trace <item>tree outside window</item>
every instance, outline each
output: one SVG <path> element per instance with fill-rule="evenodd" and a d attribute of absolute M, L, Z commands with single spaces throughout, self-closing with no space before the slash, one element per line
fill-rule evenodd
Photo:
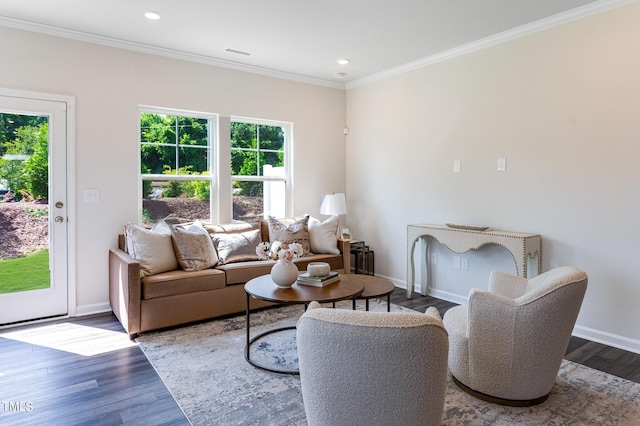
<path fill-rule="evenodd" d="M 1 113 L 0 118 L 0 192 L 0 199 L 5 198 L 15 200 L 47 200 L 49 179 L 48 172 L 48 117 Z"/>
<path fill-rule="evenodd" d="M 157 109 L 142 109 L 140 115 L 140 165 L 142 192 L 142 223 L 149 226 L 163 218 L 169 223 L 182 223 L 196 220 L 211 221 L 211 186 L 213 164 L 212 157 L 212 128 L 216 117 L 212 115 Z"/>
<path fill-rule="evenodd" d="M 255 222 L 264 216 L 271 215 L 278 217 L 284 217 L 286 213 L 287 200 L 286 191 L 289 178 L 287 150 L 291 124 L 287 123 L 263 122 L 258 120 L 242 119 L 232 119 L 231 126 L 231 168 L 233 192 L 233 219 L 251 222 Z"/>

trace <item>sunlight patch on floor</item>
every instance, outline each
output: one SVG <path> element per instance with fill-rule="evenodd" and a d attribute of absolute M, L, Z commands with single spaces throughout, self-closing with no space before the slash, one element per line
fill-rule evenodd
<path fill-rule="evenodd" d="M 4 338 L 85 356 L 93 356 L 138 345 L 131 341 L 126 333 L 69 323 L 61 323 L 48 325 L 38 326 L 24 330 L 0 333 L 0 338 Z"/>

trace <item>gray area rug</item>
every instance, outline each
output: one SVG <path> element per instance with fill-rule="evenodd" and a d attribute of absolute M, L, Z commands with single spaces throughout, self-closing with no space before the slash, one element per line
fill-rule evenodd
<path fill-rule="evenodd" d="M 306 425 L 300 389 L 299 377 L 263 371 L 252 366 L 244 358 L 246 332 L 244 315 L 171 330 L 144 334 L 136 340 L 191 423 L 197 425 Z M 556 383 L 547 401 L 535 407 L 505 407 L 478 400 L 463 392 L 449 379 L 442 422 L 443 425 L 640 425 L 640 385 L 602 372 L 564 360 Z M 274 363 L 282 367 L 297 367 L 297 359 L 294 350 L 293 333 L 276 333 L 256 344 L 251 356 L 255 360 Z M 265 310 L 251 315 L 251 336 L 275 327 L 294 325 L 302 312 L 301 304 Z M 370 310 L 386 310 L 386 303 L 371 301 Z M 392 311 L 403 311 L 408 309 L 392 305 Z M 350 303 L 342 302 L 339 307 L 350 308 Z"/>

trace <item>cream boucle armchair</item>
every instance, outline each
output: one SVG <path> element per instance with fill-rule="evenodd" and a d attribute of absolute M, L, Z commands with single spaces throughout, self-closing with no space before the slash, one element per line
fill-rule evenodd
<path fill-rule="evenodd" d="M 437 309 L 430 307 L 426 314 L 373 312 L 323 308 L 314 301 L 299 321 L 297 327 L 297 340 L 302 394 L 308 425 L 337 425 L 440 425 L 442 416 L 447 379 L 448 338 Z"/>
<path fill-rule="evenodd" d="M 495 271 L 491 273 L 488 291 L 473 289 L 469 295 L 468 305 L 457 306 L 447 311 L 444 316 L 444 324 L 450 338 L 449 368 L 456 384 L 469 393 L 479 398 L 500 404 L 521 406 L 538 404 L 546 399 L 553 386 L 581 306 L 587 285 L 587 274 L 574 267 L 559 267 L 528 280 L 505 273 Z"/>

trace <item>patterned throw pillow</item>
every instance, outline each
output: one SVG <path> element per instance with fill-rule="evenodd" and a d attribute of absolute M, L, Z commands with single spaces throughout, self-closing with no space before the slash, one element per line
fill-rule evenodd
<path fill-rule="evenodd" d="M 302 218 L 297 220 L 291 224 L 287 225 L 271 216 L 268 217 L 269 239 L 271 244 L 277 241 L 285 244 L 296 243 L 301 244 L 304 252 L 303 257 L 311 253 L 309 238 L 308 221 L 309 223 L 309 215 L 306 215 Z"/>

